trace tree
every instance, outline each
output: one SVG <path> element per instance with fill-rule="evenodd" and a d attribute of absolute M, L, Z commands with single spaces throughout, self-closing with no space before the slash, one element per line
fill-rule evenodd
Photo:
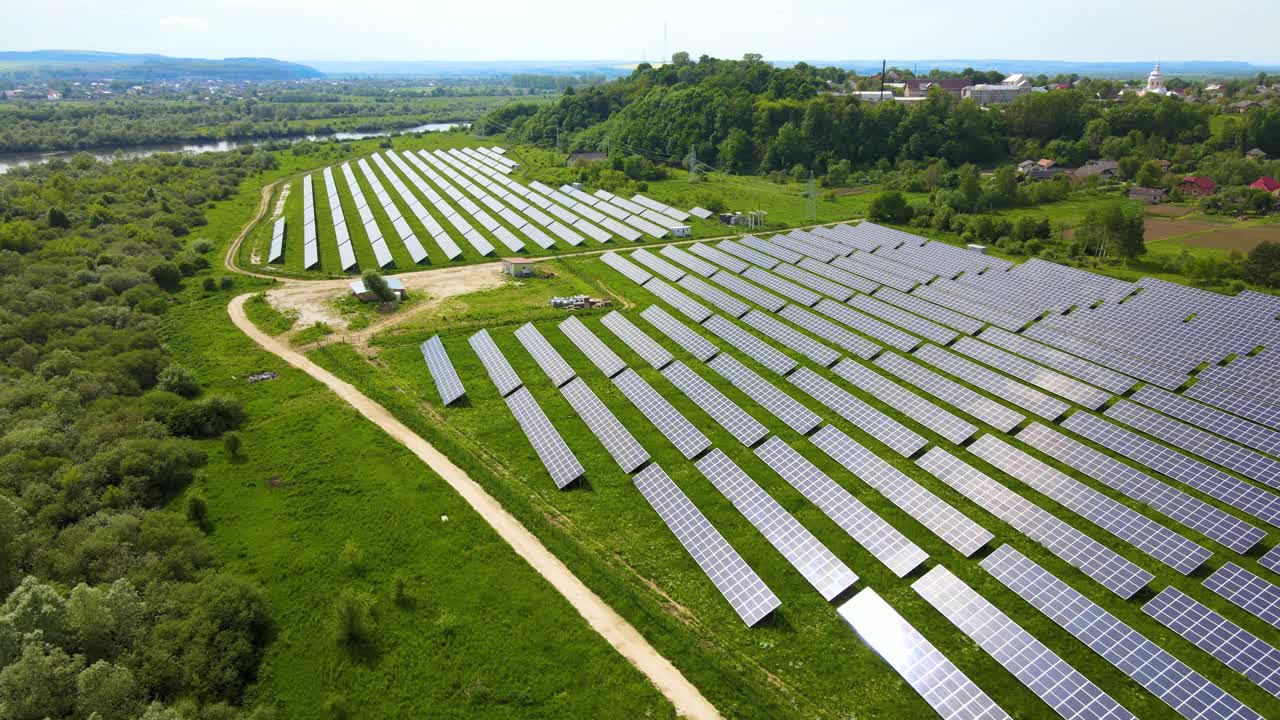
<path fill-rule="evenodd" d="M 1254 283 L 1271 288 L 1280 287 L 1280 244 L 1272 241 L 1264 241 L 1250 250 L 1244 265 L 1244 272 L 1246 279 Z"/>
<path fill-rule="evenodd" d="M 56 207 L 50 207 L 47 214 L 48 225 L 53 228 L 66 228 L 70 227 L 70 222 L 68 217 L 62 209 L 55 206 Z"/>
<path fill-rule="evenodd" d="M 160 287 L 166 290 L 175 290 L 179 287 L 182 275 L 180 269 L 172 262 L 165 261 L 156 264 L 149 271 L 156 284 Z"/>
<path fill-rule="evenodd" d="M 206 501 L 201 497 L 197 495 L 193 495 L 188 499 L 187 508 L 187 518 L 198 527 L 205 529 L 208 525 L 208 507 Z"/>
<path fill-rule="evenodd" d="M 384 277 L 379 272 L 371 270 L 363 274 L 362 279 L 366 290 L 373 293 L 378 300 L 382 302 L 390 302 L 395 300 L 395 294 L 390 288 Z"/>
<path fill-rule="evenodd" d="M 242 444 L 242 438 L 237 432 L 226 432 L 223 436 L 223 442 L 224 448 L 232 458 L 238 457 Z"/>
<path fill-rule="evenodd" d="M 173 362 L 161 371 L 157 379 L 157 388 L 165 391 L 170 392 L 189 398 L 194 397 L 199 394 L 200 390 L 199 382 L 195 374 L 179 363 Z"/>
<path fill-rule="evenodd" d="M 93 713 L 102 720 L 124 720 L 135 717 L 141 706 L 142 696 L 132 672 L 128 668 L 100 660 L 79 674 L 76 680 L 77 695 L 76 704 L 82 716 L 88 717 Z"/>
<path fill-rule="evenodd" d="M 910 208 L 906 201 L 905 197 L 901 192 L 894 190 L 889 190 L 877 194 L 871 201 L 868 212 L 870 219 L 891 223 L 904 224 L 910 221 Z"/>

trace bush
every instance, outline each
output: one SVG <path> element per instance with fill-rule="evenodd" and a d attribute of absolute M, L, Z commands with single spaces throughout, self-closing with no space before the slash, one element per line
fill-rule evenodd
<path fill-rule="evenodd" d="M 206 501 L 201 497 L 197 495 L 193 495 L 188 500 L 186 513 L 187 519 L 198 527 L 205 529 L 208 524 L 208 509 Z"/>
<path fill-rule="evenodd" d="M 237 457 L 241 448 L 242 442 L 241 436 L 235 432 L 226 432 L 223 437 L 223 444 L 224 448 L 232 458 Z"/>
<path fill-rule="evenodd" d="M 202 289 L 209 292 L 215 291 L 217 288 L 217 282 L 213 276 L 205 276 L 202 281 Z"/>
<path fill-rule="evenodd" d="M 373 600 L 369 595 L 347 588 L 340 593 L 335 604 L 335 638 L 339 644 L 351 646 L 366 643 L 372 638 L 373 624 Z"/>
<path fill-rule="evenodd" d="M 911 218 L 911 210 L 903 194 L 895 190 L 880 192 L 872 199 L 868 213 L 871 219 L 879 221 L 902 224 L 909 222 Z"/>
<path fill-rule="evenodd" d="M 362 551 L 358 545 L 354 540 L 348 539 L 344 544 L 339 556 L 340 564 L 346 571 L 356 575 L 362 574 L 365 569 L 364 559 Z"/>
<path fill-rule="evenodd" d="M 200 393 L 200 388 L 198 380 L 194 373 L 178 363 L 174 362 L 165 367 L 158 376 L 157 389 L 177 394 L 184 397 L 190 398 L 194 397 Z"/>
<path fill-rule="evenodd" d="M 178 266 L 171 262 L 162 262 L 153 266 L 149 271 L 152 277 L 158 286 L 167 290 L 176 290 L 180 285 L 182 274 Z"/>
<path fill-rule="evenodd" d="M 220 289 L 226 290 L 232 288 L 234 285 L 234 278 L 230 276 L 224 275 L 219 278 L 219 285 Z"/>

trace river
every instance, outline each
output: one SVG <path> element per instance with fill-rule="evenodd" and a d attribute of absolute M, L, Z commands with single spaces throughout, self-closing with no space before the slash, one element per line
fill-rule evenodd
<path fill-rule="evenodd" d="M 370 132 L 342 132 L 273 138 L 261 138 L 188 143 L 169 143 L 95 148 L 91 150 L 37 152 L 0 154 L 0 174 L 6 173 L 11 169 L 45 162 L 56 159 L 67 159 L 81 152 L 88 152 L 99 160 L 108 161 L 121 157 L 128 159 L 143 157 L 158 153 L 177 152 L 192 154 L 228 151 L 243 147 L 283 141 L 294 142 L 334 139 L 339 140 L 351 140 L 426 132 L 441 132 L 468 125 L 468 123 L 429 123 L 399 130 Z"/>

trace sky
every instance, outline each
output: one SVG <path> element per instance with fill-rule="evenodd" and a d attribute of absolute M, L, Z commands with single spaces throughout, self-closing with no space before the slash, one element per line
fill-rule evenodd
<path fill-rule="evenodd" d="M 0 25 L 0 50 L 69 49 L 156 53 L 190 57 L 258 56 L 292 60 L 660 60 L 664 55 L 664 19 L 668 50 L 735 58 L 754 51 L 771 60 L 801 60 L 995 58 L 1084 61 L 1231 60 L 1280 65 L 1280 3 L 1263 0 L 1158 0 L 1076 0 L 1070 2 L 971 0 L 924 0 L 868 3 L 862 0 L 811 0 L 804 2 L 733 0 L 614 2 L 595 0 L 488 0 L 484 2 L 377 0 L 16 0 L 6 5 Z"/>

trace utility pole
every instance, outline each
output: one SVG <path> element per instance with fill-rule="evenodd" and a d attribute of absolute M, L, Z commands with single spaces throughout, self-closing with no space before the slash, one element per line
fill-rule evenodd
<path fill-rule="evenodd" d="M 882 70 L 880 77 L 879 100 L 883 101 L 887 68 L 887 59 L 882 59 Z"/>

